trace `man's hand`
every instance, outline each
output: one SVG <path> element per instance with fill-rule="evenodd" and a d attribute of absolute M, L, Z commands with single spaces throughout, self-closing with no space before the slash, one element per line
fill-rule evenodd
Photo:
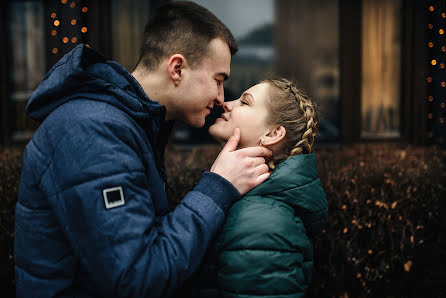
<path fill-rule="evenodd" d="M 269 175 L 269 169 L 265 162 L 265 157 L 270 157 L 272 153 L 269 149 L 262 147 L 252 147 L 236 150 L 240 139 L 240 130 L 236 128 L 233 134 L 224 147 L 218 156 L 211 168 L 210 171 L 220 175 L 233 184 L 240 193 L 242 195 L 261 183 L 266 180 Z"/>

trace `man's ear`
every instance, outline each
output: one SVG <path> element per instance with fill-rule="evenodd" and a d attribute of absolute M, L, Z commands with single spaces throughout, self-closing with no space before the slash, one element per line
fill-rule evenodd
<path fill-rule="evenodd" d="M 263 136 L 261 138 L 261 145 L 266 146 L 273 145 L 278 143 L 283 140 L 286 134 L 286 129 L 282 126 L 277 126 L 275 127 L 274 127 L 270 130 Z"/>
<path fill-rule="evenodd" d="M 183 55 L 179 54 L 174 54 L 169 58 L 168 63 L 168 74 L 171 80 L 174 82 L 175 86 L 178 86 L 183 77 L 182 71 L 185 67 L 186 65 L 186 61 Z"/>

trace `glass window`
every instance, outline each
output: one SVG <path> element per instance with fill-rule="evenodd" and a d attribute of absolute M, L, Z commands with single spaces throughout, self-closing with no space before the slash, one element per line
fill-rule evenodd
<path fill-rule="evenodd" d="M 378 138 L 399 137 L 400 111 L 400 101 L 401 35 L 400 17 L 401 0 L 362 0 L 362 64 L 361 103 L 362 125 L 361 137 L 366 138 Z"/>
<path fill-rule="evenodd" d="M 133 71 L 139 58 L 140 44 L 144 28 L 149 16 L 149 1 L 139 0 L 130 0 L 124 1 L 112 0 L 110 7 L 111 12 L 112 50 L 113 59 L 123 65 L 129 72 Z"/>
<path fill-rule="evenodd" d="M 43 5 L 42 1 L 30 1 L 28 2 L 11 2 L 8 6 L 8 30 L 10 61 L 9 69 L 10 87 L 10 105 L 14 121 L 12 138 L 17 141 L 29 139 L 37 127 L 37 123 L 28 118 L 25 113 L 25 108 L 28 100 L 32 92 L 40 82 L 44 75 L 46 68 L 45 63 L 44 42 L 44 20 Z"/>
<path fill-rule="evenodd" d="M 302 0 L 298 1 L 288 0 L 276 1 L 276 26 L 277 72 L 281 75 L 295 80 L 299 88 L 304 89 L 317 105 L 320 114 L 317 141 L 336 141 L 339 136 L 339 115 L 340 103 L 339 98 L 340 88 L 339 53 L 339 1 L 327 0 Z"/>

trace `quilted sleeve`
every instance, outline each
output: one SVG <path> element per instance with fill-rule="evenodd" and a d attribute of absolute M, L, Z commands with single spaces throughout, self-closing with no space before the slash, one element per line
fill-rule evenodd
<path fill-rule="evenodd" d="M 52 160 L 40 183 L 46 186 L 48 196 L 57 219 L 62 227 L 74 253 L 81 262 L 101 296 L 138 297 L 168 297 L 198 265 L 212 236 L 223 221 L 224 213 L 213 198 L 199 189 L 221 187 L 223 183 L 209 174 L 200 181 L 195 189 L 188 193 L 181 203 L 174 211 L 163 216 L 156 214 L 152 191 L 164 191 L 161 184 L 161 189 L 149 191 L 150 177 L 144 168 L 142 155 L 135 140 L 135 133 L 131 126 L 121 125 L 118 121 L 85 119 L 72 128 L 60 142 L 54 152 Z M 104 192 L 108 189 L 116 189 L 110 194 L 110 202 L 117 207 L 107 208 L 104 199 Z M 121 196 L 125 201 L 120 203 Z"/>
<path fill-rule="evenodd" d="M 223 232 L 218 241 L 219 258 L 218 263 L 218 285 L 223 297 L 303 297 L 310 281 L 312 260 L 312 248 L 301 219 L 295 217 L 293 209 L 284 203 L 269 198 L 251 197 L 236 202 L 230 210 Z"/>

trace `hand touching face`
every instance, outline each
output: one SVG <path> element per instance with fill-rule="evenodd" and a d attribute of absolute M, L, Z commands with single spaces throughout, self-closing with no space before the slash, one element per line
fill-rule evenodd
<path fill-rule="evenodd" d="M 269 132 L 270 127 L 267 123 L 267 119 L 269 111 L 267 105 L 267 93 L 269 85 L 265 83 L 261 83 L 250 88 L 243 93 L 239 99 L 232 101 L 223 103 L 224 112 L 209 129 L 209 133 L 218 141 L 222 143 L 226 142 L 231 136 L 235 128 L 239 128 L 241 134 L 238 148 L 243 148 L 257 146 L 260 144 L 261 137 Z"/>

